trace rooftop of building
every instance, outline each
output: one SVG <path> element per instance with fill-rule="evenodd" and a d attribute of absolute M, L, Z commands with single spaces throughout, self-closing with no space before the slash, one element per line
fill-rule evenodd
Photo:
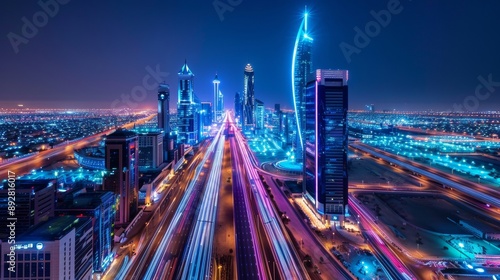
<path fill-rule="evenodd" d="M 73 209 L 94 209 L 98 207 L 105 201 L 113 196 L 113 193 L 108 191 L 97 191 L 93 192 L 85 192 L 76 194 L 73 198 L 69 198 L 59 205 L 58 204 L 58 209 L 64 210 Z"/>
<path fill-rule="evenodd" d="M 37 192 L 49 186 L 51 186 L 57 183 L 57 179 L 53 174 L 49 174 L 48 178 L 34 178 L 36 179 L 28 178 L 18 178 L 16 181 L 16 189 L 33 189 L 34 192 Z M 2 185 L 4 189 L 7 189 L 7 183 L 4 179 L 4 184 Z"/>
<path fill-rule="evenodd" d="M 87 222 L 90 218 L 83 217 L 67 216 L 60 216 L 58 217 L 54 217 L 33 227 L 24 234 L 18 237 L 18 241 L 50 241 L 59 240 L 69 233 L 73 228 L 77 228 Z"/>
<path fill-rule="evenodd" d="M 133 137 L 137 135 L 134 131 L 129 130 L 122 128 L 118 128 L 116 131 L 106 136 L 108 137 L 105 138 L 110 139 L 120 139 Z"/>

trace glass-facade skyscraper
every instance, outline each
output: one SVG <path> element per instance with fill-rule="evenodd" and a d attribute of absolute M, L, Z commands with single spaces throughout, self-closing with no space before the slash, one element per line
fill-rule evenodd
<path fill-rule="evenodd" d="M 213 81 L 214 89 L 213 93 L 214 97 L 213 106 L 213 121 L 214 123 L 218 121 L 220 119 L 222 107 L 221 109 L 220 104 L 219 95 L 220 89 L 219 91 L 220 80 L 218 79 L 218 75 L 216 74 L 214 79 Z"/>
<path fill-rule="evenodd" d="M 305 126 L 305 108 L 304 101 L 306 84 L 311 77 L 312 69 L 312 64 L 311 60 L 312 52 L 312 45 L 313 39 L 308 35 L 307 26 L 308 14 L 306 10 L 304 17 L 297 34 L 293 52 L 292 63 L 292 90 L 297 128 L 297 137 L 295 158 L 297 162 L 302 162 L 303 158 L 303 149 L 304 145 L 303 136 L 303 129 Z"/>
<path fill-rule="evenodd" d="M 189 68 L 186 62 L 185 62 L 178 74 L 179 79 L 177 120 L 178 134 L 177 142 L 186 144 L 195 145 L 198 141 L 198 120 L 196 114 L 196 110 L 193 86 L 194 75 Z"/>
<path fill-rule="evenodd" d="M 305 99 L 305 128 L 303 134 L 305 147 L 304 158 L 303 182 L 305 191 L 305 196 L 315 208 L 325 221 L 341 222 L 346 212 L 348 189 L 347 158 L 348 146 L 347 121 L 348 97 L 348 70 L 331 70 L 317 69 L 316 74 L 316 79 L 307 83 Z"/>
<path fill-rule="evenodd" d="M 170 135 L 171 128 L 170 127 L 170 112 L 169 108 L 170 94 L 169 84 L 161 83 L 158 88 L 158 113 L 157 117 L 158 123 L 158 128 L 163 130 L 163 144 L 162 142 L 163 147 L 162 156 L 163 160 L 168 161 L 169 159 Z"/>
<path fill-rule="evenodd" d="M 254 83 L 254 71 L 251 65 L 247 64 L 244 70 L 244 82 L 243 105 L 243 119 L 242 123 L 244 127 L 251 127 L 255 126 L 255 106 Z"/>

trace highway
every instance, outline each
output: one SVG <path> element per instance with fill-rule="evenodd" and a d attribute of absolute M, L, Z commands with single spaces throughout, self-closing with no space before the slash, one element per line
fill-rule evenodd
<path fill-rule="evenodd" d="M 55 146 L 51 149 L 39 152 L 39 153 L 12 161 L 4 162 L 0 165 L 0 174 L 7 174 L 8 171 L 14 172 L 18 176 L 29 173 L 33 170 L 44 167 L 65 159 L 73 155 L 73 151 L 91 145 L 96 144 L 100 141 L 102 136 L 109 134 L 115 131 L 115 129 L 111 129 L 106 131 L 80 139 L 71 141 L 64 142 Z M 131 128 L 135 124 L 143 123 L 152 119 L 157 114 L 155 114 L 139 120 L 125 125 L 122 127 Z"/>
<path fill-rule="evenodd" d="M 246 171 L 250 189 L 255 200 L 260 218 L 271 246 L 278 270 L 281 279 L 309 279 L 308 274 L 302 262 L 295 251 L 290 240 L 286 238 L 282 228 L 280 224 L 281 220 L 278 216 L 266 193 L 266 192 L 254 166 L 255 162 L 252 162 L 253 158 L 240 131 L 235 127 L 231 117 L 228 118 L 234 132 L 236 142 L 238 145 L 244 168 Z"/>
<path fill-rule="evenodd" d="M 378 257 L 385 270 L 386 274 L 392 277 L 392 279 L 405 279 L 410 280 L 417 279 L 401 260 L 392 251 L 379 236 L 383 236 L 384 240 L 390 240 L 378 227 L 376 223 L 376 218 L 372 216 L 369 212 L 364 209 L 352 195 L 350 195 L 348 200 L 350 209 L 351 209 L 359 215 L 361 224 L 366 232 L 365 231 L 365 236 L 369 241 L 374 249 L 376 248 Z"/>
<path fill-rule="evenodd" d="M 255 229 L 255 224 L 254 217 L 247 193 L 244 189 L 246 185 L 246 172 L 241 160 L 234 138 L 232 136 L 230 139 L 231 154 L 233 159 L 233 179 L 234 211 L 236 235 L 236 255 L 238 279 L 264 279 L 266 275 L 262 268 L 263 262 L 261 253 L 259 250 L 260 246 L 258 244 L 259 240 L 257 231 Z"/>
<path fill-rule="evenodd" d="M 132 275 L 138 277 L 133 279 L 172 279 L 177 273 L 179 261 L 184 249 L 190 230 L 194 227 L 193 222 L 195 220 L 199 201 L 206 179 L 210 164 L 213 160 L 213 156 L 216 146 L 217 141 L 211 142 L 200 163 L 195 167 L 193 179 L 180 183 L 186 185 L 186 191 L 170 222 L 166 231 L 161 237 L 161 241 L 156 245 L 152 256 L 147 262 L 147 268 L 145 273 L 139 273 Z M 199 179 L 201 174 L 203 177 L 202 181 Z"/>
<path fill-rule="evenodd" d="M 205 279 L 210 278 L 211 274 L 212 256 L 214 236 L 216 223 L 218 198 L 220 183 L 225 136 L 222 135 L 223 127 L 215 137 L 212 144 L 216 146 L 210 172 L 199 207 L 197 211 L 197 216 L 183 255 L 177 279 Z M 161 274 L 159 278 L 155 277 L 152 279 L 165 279 L 165 275 Z"/>
<path fill-rule="evenodd" d="M 391 154 L 369 146 L 361 144 L 351 144 L 352 147 L 365 152 L 412 171 L 418 173 L 444 185 L 458 190 L 463 193 L 481 201 L 482 202 L 498 209 L 500 208 L 500 201 L 498 192 L 489 188 L 441 171 L 415 162 L 396 155 Z"/>

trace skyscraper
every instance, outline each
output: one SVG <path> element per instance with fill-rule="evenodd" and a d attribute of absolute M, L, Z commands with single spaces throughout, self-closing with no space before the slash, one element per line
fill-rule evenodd
<path fill-rule="evenodd" d="M 177 112 L 178 116 L 177 118 L 178 134 L 177 142 L 193 145 L 197 143 L 197 137 L 198 133 L 197 128 L 197 119 L 195 115 L 196 111 L 195 104 L 193 86 L 194 75 L 189 68 L 186 61 L 178 73 L 179 82 L 178 97 L 178 108 Z"/>
<path fill-rule="evenodd" d="M 54 217 L 32 228 L 27 232 L 16 237 L 15 242 L 9 245 L 6 241 L 2 244 L 0 253 L 4 256 L 14 251 L 10 248 L 15 247 L 15 254 L 17 254 L 15 270 L 9 271 L 9 259 L 5 257 L 2 258 L 2 268 L 0 272 L 0 279 L 49 279 L 53 280 L 76 279 L 92 279 L 92 224 L 90 219 L 71 216 L 64 216 L 62 217 Z"/>
<path fill-rule="evenodd" d="M 125 129 L 119 128 L 113 133 L 107 136 L 105 142 L 105 165 L 109 174 L 105 179 L 103 189 L 113 192 L 119 196 L 119 200 L 116 215 L 116 220 L 117 224 L 127 224 L 137 212 L 138 204 L 138 163 L 139 159 L 138 152 L 138 137 L 136 133 Z"/>
<path fill-rule="evenodd" d="M 234 102 L 235 118 L 239 119 L 241 124 L 241 122 L 243 115 L 243 105 L 241 96 L 239 92 L 236 92 L 235 95 Z"/>
<path fill-rule="evenodd" d="M 303 137 L 303 129 L 305 125 L 304 109 L 305 110 L 304 100 L 306 84 L 310 77 L 311 76 L 312 66 L 311 60 L 312 46 L 313 39 L 308 35 L 307 30 L 308 13 L 306 9 L 304 17 L 297 34 L 293 52 L 292 63 L 292 69 L 291 73 L 292 77 L 292 90 L 297 128 L 297 134 L 298 138 L 296 142 L 296 153 L 295 157 L 297 162 L 303 162 L 303 148 L 304 144 Z"/>
<path fill-rule="evenodd" d="M 261 100 L 255 99 L 256 108 L 255 109 L 256 128 L 257 129 L 263 129 L 264 127 L 264 116 L 265 112 L 264 108 L 264 104 Z"/>
<path fill-rule="evenodd" d="M 254 71 L 251 65 L 247 64 L 244 70 L 244 84 L 243 107 L 243 120 L 242 124 L 247 127 L 251 127 L 255 126 L 255 106 L 254 83 Z"/>
<path fill-rule="evenodd" d="M 305 100 L 305 116 L 306 122 L 304 133 L 305 153 L 303 179 L 305 197 L 323 217 L 325 221 L 340 222 L 343 218 L 346 210 L 348 190 L 347 159 L 348 146 L 347 123 L 348 93 L 348 70 L 331 70 L 317 69 L 316 74 L 316 80 L 310 81 L 307 85 Z"/>
<path fill-rule="evenodd" d="M 170 135 L 171 128 L 170 127 L 170 114 L 169 107 L 170 95 L 169 84 L 161 83 L 158 88 L 158 114 L 157 118 L 158 122 L 158 126 L 163 132 L 163 149 L 162 153 L 163 153 L 162 157 L 164 161 L 168 161 L 173 159 L 169 159 L 169 150 L 172 145 L 169 145 L 171 140 Z"/>
<path fill-rule="evenodd" d="M 163 130 L 165 134 L 169 134 L 170 132 L 170 127 L 169 122 L 170 124 L 169 106 L 170 94 L 169 85 L 164 83 L 161 83 L 158 88 L 158 127 Z"/>
<path fill-rule="evenodd" d="M 222 92 L 219 89 L 218 102 L 218 111 L 219 109 L 218 116 L 219 120 L 222 120 L 222 117 L 224 113 L 224 109 L 223 96 Z"/>
<path fill-rule="evenodd" d="M 25 232 L 31 227 L 49 219 L 54 216 L 54 212 L 56 199 L 56 191 L 59 180 L 55 179 L 19 179 L 15 181 L 16 215 L 17 222 L 16 227 L 16 234 L 20 235 Z M 7 193 L 11 191 L 6 181 L 3 188 L 0 191 L 0 209 L 4 215 L 0 215 L 0 223 L 7 225 L 8 221 L 7 211 L 9 206 Z M 0 239 L 9 236 L 10 228 L 6 227 L 0 227 Z"/>
<path fill-rule="evenodd" d="M 202 122 L 203 126 L 210 126 L 212 122 L 214 119 L 213 115 L 214 115 L 212 111 L 213 111 L 211 102 L 201 102 L 201 106 L 202 112 L 201 111 L 202 118 Z"/>
<path fill-rule="evenodd" d="M 58 216 L 66 216 L 71 215 L 79 217 L 86 217 L 91 218 L 92 230 L 91 238 L 92 246 L 87 245 L 86 247 L 93 248 L 93 256 L 92 260 L 94 272 L 104 272 L 110 264 L 114 256 L 113 251 L 114 239 L 113 239 L 115 220 L 116 195 L 112 192 L 106 191 L 98 191 L 96 192 L 80 193 L 75 195 L 71 195 L 71 198 L 65 198 L 65 201 L 59 204 L 56 212 Z M 80 253 L 77 250 L 76 254 Z"/>
<path fill-rule="evenodd" d="M 214 79 L 213 81 L 214 89 L 213 94 L 214 98 L 213 105 L 213 113 L 214 111 L 213 118 L 213 122 L 217 122 L 219 120 L 220 116 L 220 112 L 218 112 L 222 109 L 219 106 L 219 91 L 220 80 L 218 79 L 218 75 L 216 74 Z"/>

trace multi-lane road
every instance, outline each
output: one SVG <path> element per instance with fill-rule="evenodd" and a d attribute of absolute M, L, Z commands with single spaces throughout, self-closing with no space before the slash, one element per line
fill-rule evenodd
<path fill-rule="evenodd" d="M 73 155 L 74 150 L 80 149 L 98 143 L 101 139 L 102 136 L 109 134 L 115 131 L 115 129 L 112 129 L 90 136 L 77 140 L 64 142 L 51 149 L 40 152 L 36 154 L 1 164 L 0 167 L 0 175 L 1 175 L 6 174 L 9 171 L 14 172 L 17 176 L 24 174 L 30 173 L 32 170 L 44 167 L 65 159 Z M 128 123 L 122 127 L 126 128 L 130 128 L 134 126 L 134 124 L 140 124 L 152 119 L 156 115 L 152 115 L 132 123 Z M 7 178 L 6 175 L 3 178 Z"/>

